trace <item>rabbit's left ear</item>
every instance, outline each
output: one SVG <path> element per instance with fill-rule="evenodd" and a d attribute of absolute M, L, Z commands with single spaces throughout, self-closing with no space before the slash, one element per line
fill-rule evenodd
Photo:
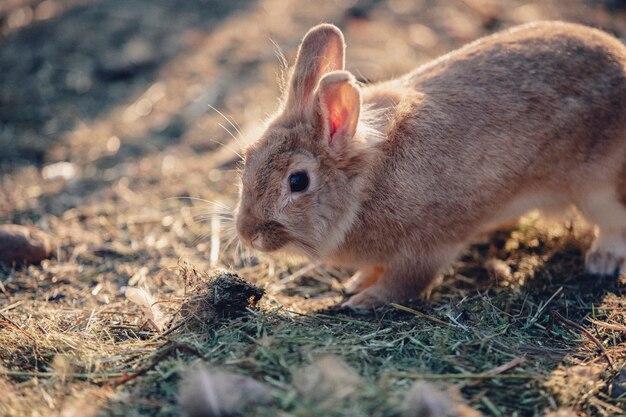
<path fill-rule="evenodd" d="M 354 77 L 351 73 L 344 71 L 337 71 L 326 74 L 321 80 L 318 87 L 316 97 L 317 113 L 320 115 L 325 137 L 331 147 L 344 144 L 350 140 L 355 135 L 360 116 L 361 102 L 361 97 L 359 88 Z"/>
<path fill-rule="evenodd" d="M 344 70 L 344 52 L 345 48 L 343 34 L 336 26 L 328 24 L 321 24 L 311 29 L 304 37 L 298 51 L 294 68 L 288 86 L 288 95 L 286 103 L 286 109 L 303 114 L 310 106 L 314 91 L 323 75 L 331 71 Z"/>

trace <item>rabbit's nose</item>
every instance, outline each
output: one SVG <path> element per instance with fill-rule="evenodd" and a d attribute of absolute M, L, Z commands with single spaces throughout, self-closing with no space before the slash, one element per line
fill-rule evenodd
<path fill-rule="evenodd" d="M 247 244 L 251 244 L 252 240 L 258 235 L 257 231 L 258 229 L 256 221 L 250 219 L 243 216 L 238 216 L 236 223 L 236 229 L 237 233 L 243 242 Z"/>

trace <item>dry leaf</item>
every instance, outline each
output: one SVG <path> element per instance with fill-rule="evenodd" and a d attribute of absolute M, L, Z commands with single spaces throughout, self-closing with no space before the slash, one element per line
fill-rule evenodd
<path fill-rule="evenodd" d="M 269 404 L 272 400 L 269 388 L 260 382 L 245 376 L 217 369 L 200 369 L 191 372 L 186 376 L 181 384 L 179 399 L 181 407 L 189 417 L 223 417 L 241 415 L 249 405 Z"/>
<path fill-rule="evenodd" d="M 153 298 L 146 290 L 133 287 L 126 287 L 125 294 L 127 299 L 140 307 L 143 311 L 147 319 L 151 320 L 157 327 L 158 331 L 162 331 L 165 319 L 158 306 L 154 302 Z"/>

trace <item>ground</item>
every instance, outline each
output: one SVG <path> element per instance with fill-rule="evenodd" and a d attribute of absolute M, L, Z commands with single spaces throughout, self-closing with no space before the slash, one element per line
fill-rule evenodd
<path fill-rule="evenodd" d="M 568 409 L 580 415 L 618 415 L 626 413 L 626 332 L 626 300 L 620 280 L 603 280 L 583 274 L 582 255 L 590 243 L 590 229 L 574 214 L 557 221 L 529 216 L 511 230 L 501 231 L 468 248 L 450 269 L 429 300 L 384 308 L 370 315 L 354 315 L 334 307 L 342 298 L 340 279 L 350 273 L 300 260 L 246 253 L 229 240 L 228 217 L 213 213 L 236 203 L 238 142 L 253 139 L 259 122 L 275 110 L 281 70 L 279 48 L 291 63 L 299 40 L 309 27 L 325 20 L 343 28 L 348 45 L 347 66 L 362 82 L 395 76 L 480 36 L 519 23 L 542 19 L 560 19 L 594 25 L 626 40 L 626 13 L 623 1 L 569 1 L 423 0 L 286 2 L 275 0 L 198 1 L 132 0 L 6 0 L 0 4 L 0 223 L 15 223 L 43 229 L 57 239 L 54 256 L 38 265 L 0 267 L 0 416 L 89 416 L 180 415 L 177 390 L 188 368 L 203 364 L 255 379 L 268 387 L 271 402 L 241 411 L 246 416 L 400 416 L 404 396 L 415 380 L 426 380 L 442 390 L 453 390 L 470 407 L 490 416 L 530 416 Z M 184 306 L 217 266 L 227 268 L 266 290 L 259 304 L 234 314 L 194 315 Z M 124 296 L 126 287 L 144 288 L 151 293 L 165 318 L 157 331 L 143 308 Z M 302 377 L 316 367 L 323 371 L 327 354 L 346 372 L 312 389 L 303 388 Z"/>

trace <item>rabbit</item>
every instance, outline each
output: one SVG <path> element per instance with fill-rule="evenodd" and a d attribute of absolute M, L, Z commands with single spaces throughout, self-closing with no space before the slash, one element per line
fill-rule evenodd
<path fill-rule="evenodd" d="M 392 302 L 401 302 L 428 294 L 442 268 L 450 264 L 469 241 L 534 209 L 556 210 L 574 205 L 595 226 L 596 238 L 586 256 L 586 270 L 592 274 L 612 275 L 626 270 L 626 46 L 619 40 L 600 30 L 563 22 L 535 22 L 484 37 L 395 79 L 363 86 L 344 66 L 345 45 L 342 31 L 330 24 L 315 25 L 303 38 L 277 113 L 270 119 L 263 134 L 245 148 L 239 201 L 234 213 L 238 235 L 246 245 L 263 252 L 283 251 L 303 253 L 312 259 L 357 270 L 346 287 L 351 296 L 343 305 L 355 309 L 370 309 Z"/>

